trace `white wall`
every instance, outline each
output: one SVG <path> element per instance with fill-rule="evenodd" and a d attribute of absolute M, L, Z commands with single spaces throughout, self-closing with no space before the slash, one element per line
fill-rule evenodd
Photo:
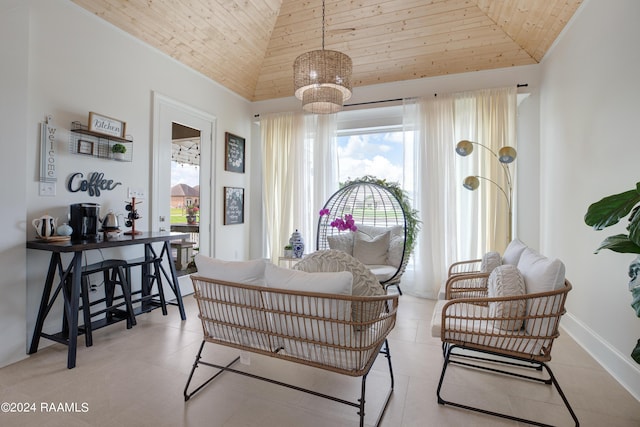
<path fill-rule="evenodd" d="M 100 203 L 104 213 L 110 208 L 123 212 L 128 187 L 142 188 L 149 196 L 151 191 L 152 95 L 155 91 L 214 116 L 217 124 L 215 139 L 215 191 L 212 208 L 215 213 L 216 239 L 215 256 L 225 259 L 245 259 L 249 257 L 250 225 L 222 226 L 222 186 L 250 187 L 251 171 L 251 119 L 249 102 L 156 50 L 149 47 L 67 0 L 0 0 L 0 25 L 2 64 L 0 79 L 2 94 L 0 108 L 4 133 L 0 144 L 13 152 L 10 156 L 2 156 L 3 177 L 9 185 L 2 185 L 2 205 L 0 218 L 5 226 L 2 243 L 0 290 L 0 322 L 3 326 L 0 335 L 0 367 L 24 357 L 33 329 L 49 258 L 49 253 L 25 249 L 25 241 L 36 236 L 30 220 L 46 213 L 64 220 L 69 204 L 86 201 Z M 128 134 L 133 136 L 133 163 L 124 163 L 71 154 L 67 151 L 71 121 L 78 120 L 85 124 L 90 110 L 126 121 Z M 48 114 L 53 115 L 56 133 L 58 180 L 56 197 L 39 197 L 38 192 L 39 150 L 39 124 Z M 71 193 L 66 190 L 66 178 L 73 172 L 89 173 L 94 171 L 103 172 L 106 177 L 122 183 L 119 187 L 96 198 L 83 193 Z M 226 173 L 222 165 L 225 131 L 246 137 L 249 153 L 246 174 Z M 149 204 L 144 203 L 138 207 L 142 218 L 136 228 L 144 230 L 149 228 Z M 47 324 L 51 332 L 59 330 L 61 309 L 58 304 Z M 95 251 L 88 255 L 88 262 L 99 260 L 102 254 Z M 246 207 L 248 217 L 251 206 L 250 199 Z"/>
<path fill-rule="evenodd" d="M 582 222 L 588 206 L 604 196 L 633 189 L 640 178 L 639 170 L 640 146 L 638 131 L 640 77 L 640 27 L 636 24 L 640 13 L 640 2 L 633 0 L 596 1 L 589 0 L 582 5 L 577 15 L 558 43 L 543 62 L 540 109 L 541 121 L 541 238 L 543 251 L 564 261 L 574 288 L 569 295 L 567 304 L 570 315 L 563 319 L 564 327 L 639 399 L 640 397 L 640 367 L 628 357 L 640 335 L 640 322 L 630 306 L 631 296 L 627 289 L 627 268 L 635 256 L 604 251 L 594 256 L 593 251 L 606 236 L 625 232 L 626 219 L 616 226 L 596 233 Z"/>
<path fill-rule="evenodd" d="M 3 136 L 0 140 L 5 153 L 0 159 L 3 183 L 0 187 L 0 221 L 3 225 L 3 236 L 0 240 L 0 322 L 0 366 L 14 362 L 24 357 L 26 334 L 26 317 L 25 260 L 26 250 L 24 245 L 26 224 L 24 213 L 26 209 L 25 178 L 27 119 L 28 25 L 28 8 L 19 0 L 3 0 L 0 4 L 0 59 L 0 127 L 3 131 Z"/>

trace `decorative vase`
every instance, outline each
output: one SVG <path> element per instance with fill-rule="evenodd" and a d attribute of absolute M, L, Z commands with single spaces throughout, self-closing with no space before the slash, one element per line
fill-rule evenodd
<path fill-rule="evenodd" d="M 187 215 L 186 217 L 187 223 L 192 225 L 195 224 L 196 224 L 196 215 Z"/>
<path fill-rule="evenodd" d="M 69 236 L 71 235 L 73 231 L 72 227 L 71 227 L 65 222 L 57 228 L 56 233 L 61 236 Z"/>
<path fill-rule="evenodd" d="M 302 236 L 297 229 L 292 234 L 289 240 L 289 244 L 293 247 L 293 258 L 302 258 L 304 251 L 304 242 Z"/>

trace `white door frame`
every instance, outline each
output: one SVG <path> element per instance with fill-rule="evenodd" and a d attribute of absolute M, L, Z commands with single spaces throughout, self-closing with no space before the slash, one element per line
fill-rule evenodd
<path fill-rule="evenodd" d="M 175 122 L 201 131 L 200 184 L 200 205 L 207 208 L 200 210 L 200 253 L 210 256 L 214 256 L 214 223 L 215 210 L 213 206 L 213 196 L 215 169 L 214 155 L 215 151 L 215 130 L 216 118 L 212 115 L 153 91 L 152 181 L 151 186 L 152 193 L 150 200 L 151 230 L 170 231 L 170 196 L 169 192 L 171 175 L 170 168 L 172 123 Z"/>

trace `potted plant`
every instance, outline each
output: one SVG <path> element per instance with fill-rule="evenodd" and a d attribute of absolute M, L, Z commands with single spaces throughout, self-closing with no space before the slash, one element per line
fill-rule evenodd
<path fill-rule="evenodd" d="M 288 258 L 292 258 L 293 256 L 293 246 L 290 244 L 289 244 L 284 247 L 284 257 Z"/>
<path fill-rule="evenodd" d="M 113 154 L 113 158 L 121 160 L 124 159 L 124 154 L 126 153 L 127 149 L 125 145 L 120 143 L 117 143 L 112 146 L 111 150 Z"/>
<path fill-rule="evenodd" d="M 589 206 L 584 219 L 585 223 L 597 230 L 601 230 L 609 226 L 616 224 L 623 218 L 629 215 L 629 223 L 627 227 L 628 234 L 619 234 L 607 237 L 594 252 L 597 253 L 604 248 L 620 253 L 627 253 L 640 254 L 640 183 L 639 181 L 634 189 L 605 197 Z M 640 318 L 640 255 L 629 266 L 629 275 L 631 279 L 629 283 L 629 290 L 632 294 L 632 301 L 631 306 Z M 630 356 L 640 365 L 640 338 Z"/>

